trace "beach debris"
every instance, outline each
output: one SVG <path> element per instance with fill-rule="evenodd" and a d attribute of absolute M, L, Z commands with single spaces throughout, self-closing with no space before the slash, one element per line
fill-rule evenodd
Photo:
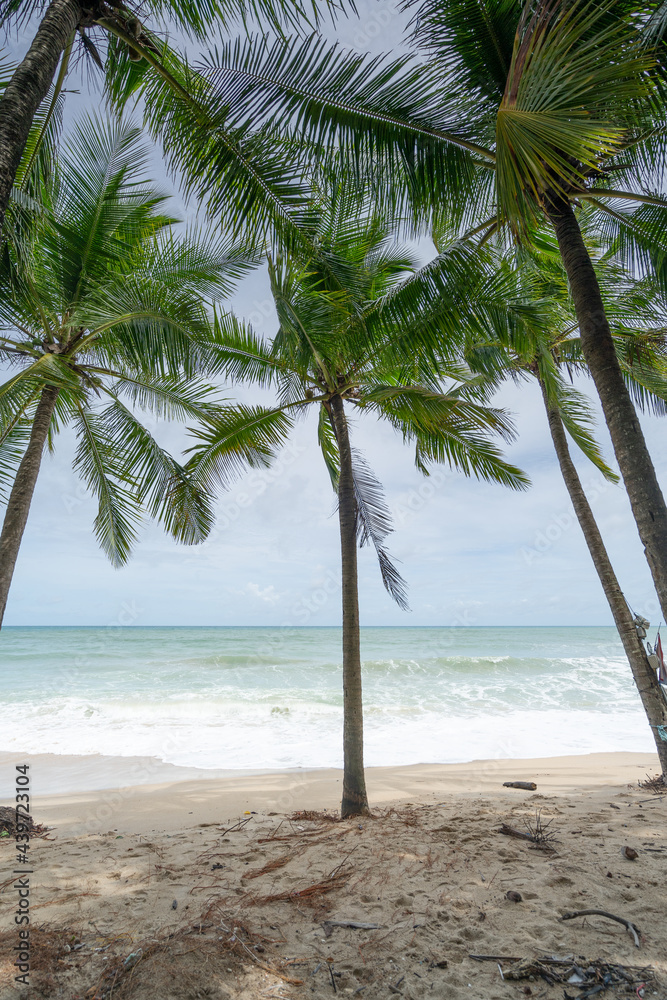
<path fill-rule="evenodd" d="M 248 905 L 263 905 L 274 902 L 293 900 L 294 901 L 309 901 L 314 900 L 343 885 L 348 881 L 352 873 L 350 869 L 335 869 L 330 875 L 325 877 L 319 882 L 307 885 L 301 889 L 297 888 L 261 897 L 257 897 L 248 899 Z"/>
<path fill-rule="evenodd" d="M 336 815 L 330 813 L 326 810 L 322 811 L 308 810 L 301 810 L 293 813 L 287 820 L 294 822 L 321 822 L 336 823 L 341 822 L 340 818 Z"/>
<path fill-rule="evenodd" d="M 287 854 L 277 858 L 269 862 L 259 869 L 254 869 L 241 875 L 242 880 L 248 880 L 256 878 L 285 866 L 292 859 L 292 855 Z"/>
<path fill-rule="evenodd" d="M 535 782 L 519 781 L 510 781 L 506 782 L 503 782 L 503 787 L 508 787 L 526 790 L 533 791 L 537 790 L 537 785 Z"/>
<path fill-rule="evenodd" d="M 511 827 L 507 824 L 503 822 L 498 832 L 504 835 L 514 837 L 519 839 L 532 840 L 530 834 L 517 830 Z"/>
<path fill-rule="evenodd" d="M 515 903 L 519 903 L 523 901 L 523 898 L 519 892 L 512 890 L 508 890 L 505 895 L 508 900 Z"/>
<path fill-rule="evenodd" d="M 501 962 L 505 961 L 510 962 L 518 962 L 522 960 L 516 956 L 496 955 L 485 955 L 469 954 L 468 958 L 478 961 L 488 961 Z"/>
<path fill-rule="evenodd" d="M 585 916 L 594 915 L 600 916 L 622 924 L 633 936 L 636 948 L 640 948 L 640 930 L 633 922 L 606 911 L 595 909 L 584 909 L 586 910 L 573 911 L 564 913 L 559 919 L 563 921 Z"/>
<path fill-rule="evenodd" d="M 368 923 L 351 920 L 331 920 L 327 919 L 321 923 L 324 931 L 325 937 L 329 937 L 333 934 L 333 930 L 338 927 L 355 929 L 360 930 L 371 930 L 380 929 L 381 925 L 376 923 Z"/>
<path fill-rule="evenodd" d="M 563 996 L 569 1000 L 584 1000 L 615 986 L 622 986 L 624 992 L 629 990 L 634 993 L 637 987 L 643 987 L 654 979 L 653 968 L 614 964 L 597 959 L 590 961 L 583 957 L 570 955 L 562 958 L 555 956 L 520 959 L 508 956 L 482 955 L 469 954 L 469 958 L 479 961 L 495 961 L 504 980 L 542 979 L 551 986 L 558 984 L 574 986 L 581 992 L 575 997 L 565 991 Z M 512 962 L 509 968 L 502 968 L 503 963 Z M 528 993 L 523 989 L 524 995 L 532 995 L 532 991 Z"/>
<path fill-rule="evenodd" d="M 652 969 L 625 966 L 612 964 L 598 960 L 589 961 L 583 958 L 566 960 L 543 957 L 538 959 L 522 959 L 503 971 L 505 980 L 542 979 L 551 986 L 559 983 L 574 986 L 581 991 L 576 998 L 564 991 L 564 996 L 570 1000 L 582 1000 L 602 992 L 613 986 L 633 987 L 653 977 Z"/>
<path fill-rule="evenodd" d="M 558 842 L 554 832 L 550 830 L 552 819 L 544 824 L 541 814 L 541 810 L 536 810 L 534 821 L 528 820 L 524 821 L 525 831 L 518 830 L 505 823 L 502 824 L 498 832 L 504 835 L 524 840 L 530 841 L 537 849 L 551 851 L 555 851 L 554 844 Z"/>
<path fill-rule="evenodd" d="M 623 846 L 621 854 L 627 859 L 632 861 L 636 860 L 638 856 L 638 852 L 629 846 Z"/>
<path fill-rule="evenodd" d="M 638 787 L 645 791 L 647 791 L 656 795 L 664 795 L 667 791 L 667 786 L 663 778 L 662 774 L 652 775 L 647 774 L 645 781 L 638 781 Z"/>
<path fill-rule="evenodd" d="M 211 870 L 218 870 L 225 869 L 227 866 L 223 864 L 215 862 L 211 867 Z"/>
<path fill-rule="evenodd" d="M 220 831 L 220 837 L 223 837 L 230 833 L 237 832 L 245 828 L 248 823 L 251 822 L 252 816 L 248 816 L 248 818 L 237 821 L 235 824 Z"/>
<path fill-rule="evenodd" d="M 15 836 L 17 832 L 17 816 L 15 807 L 8 807 L 0 806 L 0 834 L 3 836 Z M 27 832 L 34 836 L 41 836 L 47 832 L 47 828 L 41 825 L 35 824 L 31 816 L 20 812 L 19 821 L 24 830 L 20 832 Z"/>
<path fill-rule="evenodd" d="M 254 931 L 236 916 L 230 917 L 223 911 L 218 903 L 214 901 L 203 916 L 207 918 L 217 917 L 217 926 L 223 933 L 217 938 L 221 947 L 229 952 L 233 952 L 242 959 L 249 959 L 264 971 L 276 976 L 291 985 L 303 985 L 304 980 L 293 977 L 288 974 L 283 969 L 291 964 L 283 960 L 273 961 L 260 959 L 256 953 L 258 944 L 267 943 L 274 945 L 285 940 L 266 937 Z M 272 930 L 279 929 L 274 925 L 270 925 Z"/>
<path fill-rule="evenodd" d="M 553 820 L 544 823 L 542 819 L 541 810 L 536 810 L 534 821 L 526 820 L 525 825 L 527 831 L 532 841 L 536 848 L 551 851 L 556 849 L 552 846 L 558 842 L 554 833 L 550 828 Z"/>

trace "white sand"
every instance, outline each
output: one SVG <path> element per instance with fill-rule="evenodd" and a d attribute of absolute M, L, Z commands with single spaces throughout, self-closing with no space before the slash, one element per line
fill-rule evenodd
<path fill-rule="evenodd" d="M 563 999 L 563 987 L 536 981 L 503 981 L 495 963 L 474 962 L 469 953 L 530 957 L 557 954 L 652 966 L 659 976 L 645 996 L 666 1000 L 667 801 L 640 791 L 636 782 L 658 766 L 654 755 L 619 753 L 545 759 L 368 769 L 367 780 L 374 818 L 336 822 L 292 816 L 300 810 L 338 810 L 342 775 L 330 770 L 170 780 L 143 786 L 127 785 L 128 760 L 104 759 L 102 769 L 109 789 L 34 795 L 34 819 L 53 827 L 52 840 L 33 840 L 32 913 L 37 960 L 28 997 L 47 996 L 57 1000 L 106 997 L 120 968 L 112 996 L 118 1000 L 230 1000 L 242 997 L 325 998 L 333 996 L 331 965 L 337 992 L 373 1000 L 392 996 L 390 985 L 404 997 L 485 1000 L 524 996 Z M 14 892 L 11 882 L 1 892 L 0 998 L 20 996 L 11 984 Z M 498 834 L 502 821 L 521 829 L 539 810 L 557 838 L 555 854 L 534 850 L 532 844 Z M 597 917 L 560 922 L 562 911 L 587 908 L 605 909 L 635 921 L 644 936 L 639 950 L 622 926 Z M 41 757 L 30 760 L 35 789 L 50 766 L 83 777 L 82 761 Z M 378 930 L 336 929 L 326 938 L 321 923 L 327 918 L 378 923 Z M 14 844 L 0 839 L 0 859 L 11 876 Z M 536 793 L 503 788 L 503 780 L 535 780 Z M 640 852 L 636 862 L 620 854 L 626 844 Z M 521 904 L 505 899 L 508 888 L 522 893 Z M 333 871 L 340 881 L 326 882 Z"/>

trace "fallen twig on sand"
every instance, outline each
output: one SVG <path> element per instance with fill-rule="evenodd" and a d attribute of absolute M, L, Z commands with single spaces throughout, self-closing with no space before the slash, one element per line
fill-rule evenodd
<path fill-rule="evenodd" d="M 530 834 L 517 830 L 511 827 L 507 824 L 503 823 L 498 832 L 502 834 L 520 839 L 532 840 Z"/>
<path fill-rule="evenodd" d="M 651 792 L 654 794 L 665 794 L 667 791 L 667 785 L 664 780 L 662 774 L 653 775 L 653 776 L 647 774 L 645 781 L 638 781 L 638 787 L 643 790 Z"/>
<path fill-rule="evenodd" d="M 324 931 L 325 937 L 330 937 L 335 927 L 348 928 L 360 930 L 371 930 L 380 929 L 382 925 L 375 923 L 368 923 L 351 920 L 326 920 L 321 923 Z"/>
<path fill-rule="evenodd" d="M 248 880 L 256 878 L 285 866 L 292 859 L 292 855 L 284 855 L 269 862 L 259 869 L 255 869 L 245 873 L 241 877 L 242 880 Z"/>
<path fill-rule="evenodd" d="M 557 842 L 555 835 L 549 830 L 552 820 L 546 823 L 542 823 L 541 810 L 536 812 L 534 823 L 529 820 L 525 822 L 526 832 L 521 831 L 514 828 L 505 823 L 502 824 L 498 832 L 504 835 L 529 841 L 541 849 L 552 851 L 556 849 L 551 845 Z"/>
<path fill-rule="evenodd" d="M 301 811 L 297 811 L 287 818 L 291 821 L 298 822 L 303 821 L 337 823 L 342 822 L 339 816 L 322 811 L 305 810 Z"/>
<path fill-rule="evenodd" d="M 224 836 L 230 833 L 237 832 L 245 828 L 246 825 L 251 822 L 253 816 L 248 817 L 238 821 L 231 826 L 225 829 L 220 831 L 220 836 Z"/>
<path fill-rule="evenodd" d="M 579 995 L 578 1000 L 602 992 L 609 987 L 635 985 L 637 973 L 641 975 L 639 982 L 645 983 L 653 980 L 654 975 L 651 967 L 624 966 L 605 962 L 598 959 L 591 961 L 583 957 L 560 959 L 546 956 L 541 958 L 517 960 L 507 969 L 502 970 L 505 980 L 518 980 L 536 978 L 541 978 L 552 986 L 558 983 L 565 984 L 572 984 L 576 989 L 585 991 Z M 481 956 L 485 960 L 492 956 Z M 570 995 L 565 993 L 566 999 Z"/>
<path fill-rule="evenodd" d="M 139 963 L 143 960 L 166 948 L 166 941 L 149 943 L 143 948 L 139 947 L 125 957 L 116 959 L 105 969 L 96 986 L 91 989 L 87 995 L 92 1000 L 102 1000 L 112 994 L 121 981 L 129 974 L 133 973 Z"/>
<path fill-rule="evenodd" d="M 326 877 L 319 882 L 306 886 L 301 889 L 293 889 L 265 896 L 248 899 L 248 905 L 263 905 L 274 902 L 293 900 L 307 900 L 319 897 L 346 883 L 351 875 L 351 871 L 341 870 L 334 870 L 330 876 Z"/>
<path fill-rule="evenodd" d="M 584 909 L 586 910 L 573 911 L 565 913 L 559 918 L 562 921 L 590 915 L 594 915 L 601 916 L 624 925 L 633 935 L 636 947 L 640 949 L 640 930 L 633 922 L 608 912 L 596 909 Z"/>
<path fill-rule="evenodd" d="M 266 838 L 259 838 L 256 843 L 261 844 L 292 840 L 296 838 L 303 839 L 308 838 L 309 844 L 317 844 L 328 840 L 339 839 L 346 835 L 352 828 L 347 826 L 344 830 L 334 831 L 328 831 L 324 825 L 314 830 L 309 831 L 305 831 L 298 830 L 291 833 L 278 836 L 273 836 Z"/>
<path fill-rule="evenodd" d="M 484 955 L 470 954 L 467 956 L 471 959 L 479 961 L 492 961 L 496 962 L 501 961 L 517 962 L 521 960 L 519 957 L 502 955 Z"/>

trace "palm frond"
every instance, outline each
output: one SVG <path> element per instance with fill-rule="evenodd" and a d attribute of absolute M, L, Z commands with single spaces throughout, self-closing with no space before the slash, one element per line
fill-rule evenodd
<path fill-rule="evenodd" d="M 480 103 L 480 99 L 498 104 L 502 99 L 511 63 L 515 36 L 523 6 L 522 0 L 448 0 L 447 4 L 436 0 L 404 0 L 402 6 L 415 11 L 412 22 L 414 44 L 425 47 L 433 59 L 444 63 L 452 77 L 456 75 L 460 84 Z"/>
<path fill-rule="evenodd" d="M 288 412 L 281 408 L 239 405 L 234 407 L 222 407 L 216 417 L 203 421 L 197 429 L 191 431 L 197 443 L 186 451 L 192 455 L 185 469 L 202 488 L 211 491 L 217 484 L 226 490 L 233 480 L 251 468 L 265 468 L 270 465 L 280 447 L 285 443 L 293 422 Z"/>
<path fill-rule="evenodd" d="M 437 393 L 419 386 L 393 386 L 381 385 L 369 386 L 364 393 L 363 403 L 389 422 L 408 441 L 416 443 L 416 461 L 418 468 L 425 472 L 430 462 L 447 464 L 465 474 L 504 485 L 517 490 L 526 489 L 530 482 L 525 473 L 504 459 L 499 449 L 489 438 L 494 433 L 509 440 L 515 433 L 510 419 L 504 411 L 479 404 L 465 396 L 476 393 L 475 382 L 467 391 L 465 386 L 454 388 L 447 393 Z"/>
<path fill-rule="evenodd" d="M 94 524 L 94 531 L 101 547 L 114 566 L 120 567 L 128 561 L 132 548 L 138 537 L 138 530 L 141 520 L 141 510 L 136 483 L 123 467 L 114 442 L 100 417 L 84 406 L 79 406 L 75 421 L 78 443 L 73 467 L 78 471 L 86 485 L 97 498 L 99 505 Z"/>
<path fill-rule="evenodd" d="M 214 514 L 210 497 L 161 446 L 131 411 L 117 399 L 97 419 L 121 460 L 124 472 L 139 484 L 136 496 L 138 503 L 146 505 L 150 515 L 163 524 L 176 540 L 186 544 L 196 544 L 205 540 L 214 524 Z"/>
<path fill-rule="evenodd" d="M 18 467 L 22 459 L 29 442 L 32 428 L 32 420 L 26 416 L 20 416 L 4 429 L 0 437 L 0 504 L 7 503 L 14 481 Z"/>
<path fill-rule="evenodd" d="M 572 439 L 582 452 L 602 474 L 607 481 L 617 483 L 620 479 L 605 461 L 599 444 L 594 437 L 594 418 L 588 399 L 554 373 L 555 377 L 544 379 L 549 402 L 557 408 L 565 428 Z M 541 366 L 541 375 L 545 373 L 544 366 Z"/>
<path fill-rule="evenodd" d="M 214 317 L 214 331 L 210 356 L 206 369 L 210 374 L 221 375 L 232 382 L 249 382 L 263 388 L 275 384 L 280 374 L 288 369 L 287 361 L 276 354 L 250 327 L 231 314 L 216 311 Z"/>
<path fill-rule="evenodd" d="M 372 544 L 376 552 L 384 585 L 389 593 L 402 610 L 409 610 L 407 595 L 407 585 L 392 561 L 383 543 L 386 538 L 393 530 L 393 521 L 381 485 L 363 455 L 356 449 L 352 449 L 352 468 L 356 505 L 356 527 L 358 543 L 362 547 L 367 544 Z"/>
<path fill-rule="evenodd" d="M 533 8 L 526 6 L 517 34 L 507 85 L 497 118 L 497 173 L 499 213 L 521 232 L 537 217 L 544 196 L 568 198 L 573 190 L 585 188 L 589 172 L 597 172 L 605 158 L 617 151 L 639 120 L 631 116 L 641 109 L 641 101 L 651 93 L 650 70 L 654 62 L 640 35 L 625 18 L 609 19 L 612 3 L 577 0 L 569 5 L 542 0 Z"/>
<path fill-rule="evenodd" d="M 318 422 L 318 441 L 334 491 L 337 493 L 340 473 L 340 458 L 337 441 L 327 412 L 323 404 L 319 407 Z"/>

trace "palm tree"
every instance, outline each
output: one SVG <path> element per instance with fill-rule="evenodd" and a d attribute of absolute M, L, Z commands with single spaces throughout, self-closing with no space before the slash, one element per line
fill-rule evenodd
<path fill-rule="evenodd" d="M 510 266 L 517 266 L 529 301 L 540 302 L 540 324 L 531 333 L 504 344 L 482 340 L 470 344 L 465 357 L 470 366 L 492 376 L 494 368 L 501 379 L 519 373 L 535 378 L 540 386 L 551 436 L 563 479 L 618 631 L 656 744 L 663 780 L 667 782 L 667 744 L 660 735 L 667 722 L 667 701 L 640 639 L 633 616 L 620 585 L 571 454 L 566 431 L 607 480 L 618 482 L 616 475 L 606 466 L 594 437 L 589 403 L 571 384 L 567 376 L 587 371 L 577 324 L 572 312 L 565 274 L 552 238 L 544 231 L 534 238 L 541 250 L 514 254 Z M 664 415 L 667 411 L 667 342 L 664 325 L 664 306 L 654 282 L 647 278 L 633 282 L 621 266 L 598 253 L 595 261 L 612 327 L 619 361 L 631 392 L 642 409 L 650 407 Z M 594 229 L 590 216 L 584 219 L 587 244 L 594 245 Z"/>
<path fill-rule="evenodd" d="M 218 321 L 218 358 L 216 371 L 235 381 L 277 389 L 277 406 L 230 406 L 224 416 L 208 420 L 198 434 L 187 472 L 208 492 L 218 480 L 224 487 L 247 466 L 267 464 L 287 438 L 296 419 L 313 407 L 318 411 L 317 438 L 337 497 L 341 547 L 342 591 L 344 726 L 344 774 L 341 811 L 342 817 L 368 812 L 363 760 L 363 720 L 356 543 L 375 546 L 384 585 L 400 607 L 407 608 L 406 586 L 385 549 L 385 539 L 393 527 L 380 484 L 363 456 L 351 445 L 349 411 L 366 411 L 389 423 L 405 440 L 416 445 L 416 464 L 425 473 L 431 462 L 446 462 L 466 473 L 522 490 L 528 482 L 520 471 L 503 460 L 490 435 L 510 436 L 511 426 L 505 413 L 485 405 L 485 380 L 471 377 L 460 362 L 434 376 L 427 355 L 415 357 L 415 344 L 431 339 L 435 328 L 454 341 L 481 316 L 501 313 L 505 304 L 499 289 L 495 289 L 484 255 L 478 256 L 476 270 L 471 269 L 469 252 L 454 248 L 436 276 L 448 275 L 450 287 L 434 283 L 431 267 L 404 277 L 414 264 L 405 253 L 388 245 L 386 230 L 338 191 L 327 208 L 320 208 L 314 228 L 318 242 L 338 264 L 335 281 L 319 255 L 308 263 L 282 258 L 269 261 L 270 280 L 280 325 L 274 339 L 268 344 L 236 323 Z M 469 278 L 466 288 L 459 281 L 464 257 Z"/>
<path fill-rule="evenodd" d="M 570 453 L 562 417 L 562 411 L 558 401 L 550 397 L 545 382 L 540 380 L 550 432 L 563 478 L 572 504 L 610 608 L 626 654 L 654 739 L 659 760 L 663 783 L 667 784 L 667 743 L 660 734 L 661 728 L 667 726 L 667 703 L 655 671 L 649 663 L 645 649 L 639 638 L 632 613 L 629 608 L 614 570 L 596 521 Z"/>
<path fill-rule="evenodd" d="M 100 0 L 85 2 L 81 0 L 3 0 L 0 4 L 0 24 L 25 23 L 40 10 L 45 12 L 26 55 L 5 86 L 0 102 L 0 229 L 3 223 L 16 173 L 37 111 L 47 98 L 59 65 L 54 96 L 56 100 L 61 92 L 69 67 L 73 44 L 78 37 L 85 52 L 102 68 L 102 60 L 91 34 L 99 28 L 104 39 L 117 39 L 132 61 L 148 58 L 157 66 L 153 54 L 170 51 L 143 22 L 146 16 L 145 4 Z M 202 39 L 216 27 L 224 27 L 248 16 L 262 17 L 277 27 L 285 23 L 296 25 L 308 20 L 308 6 L 296 0 L 173 0 L 155 0 L 150 7 L 156 24 L 164 17 L 190 35 Z M 313 1 L 310 11 L 317 21 L 316 5 Z M 176 85 L 172 78 L 163 72 L 164 77 Z"/>
<path fill-rule="evenodd" d="M 414 9 L 412 41 L 419 49 L 418 57 L 395 60 L 352 54 L 317 39 L 287 41 L 258 38 L 227 44 L 210 53 L 200 71 L 199 107 L 207 110 L 195 128 L 195 111 L 167 99 L 150 107 L 150 121 L 185 172 L 189 188 L 210 198 L 214 210 L 239 215 L 229 137 L 242 136 L 246 147 L 275 148 L 290 166 L 289 179 L 272 177 L 261 197 L 274 205 L 274 214 L 293 221 L 304 211 L 294 178 L 308 160 L 315 169 L 342 160 L 348 173 L 374 192 L 376 203 L 424 233 L 439 219 L 484 241 L 500 230 L 527 241 L 535 219 L 547 217 L 555 231 L 575 307 L 584 355 L 597 390 L 663 613 L 667 619 L 667 508 L 616 353 L 595 270 L 578 225 L 576 207 L 584 203 L 595 206 L 634 254 L 641 254 L 667 278 L 667 242 L 664 237 L 666 200 L 651 189 L 660 187 L 665 106 L 661 98 L 662 49 L 654 49 L 650 34 L 663 21 L 635 0 L 599 3 L 594 0 L 405 0 L 400 6 Z M 301 162 L 290 155 L 299 143 L 304 151 Z M 643 204 L 649 217 L 625 210 Z M 197 153 L 205 141 L 208 155 L 201 161 Z"/>
<path fill-rule="evenodd" d="M 211 359 L 211 323 L 202 296 L 219 300 L 253 260 L 221 242 L 204 242 L 193 233 L 177 236 L 162 209 L 165 199 L 143 175 L 147 151 L 135 126 L 86 119 L 75 128 L 50 174 L 42 171 L 41 200 L 24 192 L 11 208 L 12 230 L 0 249 L 0 357 L 10 364 L 8 376 L 0 386 L 0 478 L 9 495 L 0 540 L 0 624 L 46 443 L 67 425 L 74 427 L 79 442 L 73 466 L 100 502 L 94 530 L 105 552 L 117 567 L 128 559 L 143 512 L 160 519 L 177 538 L 192 543 L 205 538 L 213 518 L 208 499 L 191 484 L 182 466 L 163 449 L 135 413 L 136 406 L 163 418 L 202 419 L 216 413 L 216 394 L 197 374 Z"/>

